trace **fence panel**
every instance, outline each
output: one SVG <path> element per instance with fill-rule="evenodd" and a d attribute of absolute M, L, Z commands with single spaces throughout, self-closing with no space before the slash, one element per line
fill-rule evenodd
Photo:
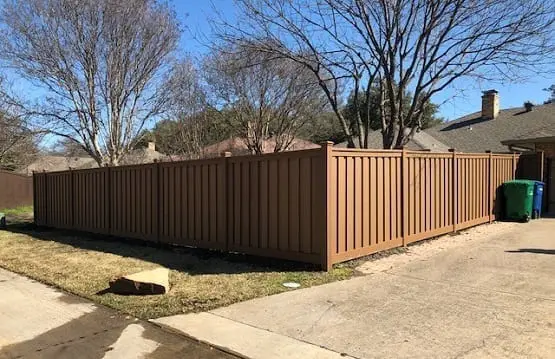
<path fill-rule="evenodd" d="M 489 221 L 489 197 L 490 193 L 489 184 L 489 154 L 457 154 L 456 159 L 455 169 L 457 176 L 456 187 L 457 198 L 456 225 L 456 230 L 466 228 Z"/>
<path fill-rule="evenodd" d="M 401 151 L 384 151 L 338 150 L 334 149 L 331 153 L 329 168 L 332 173 L 333 183 L 328 204 L 330 208 L 330 225 L 334 240 L 330 243 L 333 262 L 338 262 L 366 255 L 402 245 L 402 183 L 401 179 L 402 157 Z"/>
<path fill-rule="evenodd" d="M 217 159 L 170 163 L 161 163 L 159 168 L 160 174 L 160 201 L 159 205 L 160 219 L 160 241 L 167 243 L 217 249 L 226 249 L 226 198 L 227 192 L 225 180 L 226 176 L 226 158 L 215 158 Z"/>
<path fill-rule="evenodd" d="M 73 229 L 73 206 L 71 172 L 69 171 L 51 173 L 47 174 L 46 193 L 46 206 L 47 216 L 46 225 L 53 227 L 67 229 Z"/>
<path fill-rule="evenodd" d="M 7 171 L 0 170 L 0 209 L 9 208 L 13 208 L 25 205 L 31 205 L 33 201 L 33 188 L 32 177 Z"/>
<path fill-rule="evenodd" d="M 411 152 L 406 151 L 405 171 L 402 180 L 407 182 L 405 197 L 405 213 L 407 217 L 405 243 L 409 243 L 450 232 L 453 228 L 453 208 L 454 204 L 453 187 L 454 180 L 453 175 L 453 155 L 444 153 L 433 153 Z"/>
<path fill-rule="evenodd" d="M 315 263 L 320 263 L 322 254 L 325 249 L 326 227 L 326 181 L 325 152 L 319 149 L 268 155 L 233 157 L 228 158 L 227 180 L 228 248 L 233 251 Z"/>
<path fill-rule="evenodd" d="M 109 208 L 111 219 L 111 234 L 121 236 L 151 241 L 158 241 L 158 224 L 160 212 L 158 204 L 158 197 L 159 187 L 157 164 L 142 165 L 119 167 L 114 167 L 110 169 L 110 204 Z"/>
<path fill-rule="evenodd" d="M 105 234 L 110 234 L 110 212 L 109 208 L 110 194 L 110 182 L 109 173 L 110 169 L 106 168 L 99 168 L 88 170 L 80 170 L 72 172 L 73 209 L 73 228 L 94 233 Z"/>

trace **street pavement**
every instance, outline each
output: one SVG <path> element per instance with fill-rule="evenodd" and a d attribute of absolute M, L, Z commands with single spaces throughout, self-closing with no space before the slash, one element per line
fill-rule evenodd
<path fill-rule="evenodd" d="M 164 330 L 154 324 L 138 320 L 72 295 L 67 294 L 22 276 L 0 269 L 0 359 L 17 358 L 31 358 L 62 359 L 66 358 L 95 359 L 145 358 L 160 359 L 178 358 L 203 359 L 229 359 L 238 357 L 181 335 Z"/>
<path fill-rule="evenodd" d="M 411 248 L 407 252 L 363 264 L 359 267 L 366 275 L 343 281 L 247 301 L 205 313 L 182 315 L 157 319 L 159 323 L 215 345 L 223 345 L 254 359 L 317 358 L 316 349 L 326 353 L 326 357 L 389 358 L 555 358 L 555 219 L 541 219 L 526 224 L 498 223 L 478 227 L 458 236 L 449 236 Z M 269 337 L 281 339 L 286 351 L 264 351 L 256 344 Z M 247 335 L 261 340 L 250 341 L 240 340 Z"/>

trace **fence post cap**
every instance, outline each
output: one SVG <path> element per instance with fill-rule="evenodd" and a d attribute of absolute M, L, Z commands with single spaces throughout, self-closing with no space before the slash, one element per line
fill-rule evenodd
<path fill-rule="evenodd" d="M 457 150 L 454 148 L 449 148 L 448 151 L 450 152 L 454 152 Z"/>
<path fill-rule="evenodd" d="M 231 157 L 232 155 L 232 153 L 228 151 L 221 152 L 221 157 Z"/>
<path fill-rule="evenodd" d="M 336 144 L 332 141 L 325 141 L 321 143 L 321 146 L 324 147 L 331 147 L 335 145 Z"/>

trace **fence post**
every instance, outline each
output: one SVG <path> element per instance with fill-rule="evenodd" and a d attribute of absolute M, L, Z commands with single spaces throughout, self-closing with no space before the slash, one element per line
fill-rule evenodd
<path fill-rule="evenodd" d="M 225 187 L 224 194 L 224 201 L 223 205 L 225 210 L 223 212 L 224 216 L 225 232 L 225 250 L 228 251 L 231 247 L 230 243 L 230 239 L 233 238 L 231 234 L 231 223 L 230 214 L 231 213 L 230 206 L 234 205 L 230 201 L 230 193 L 232 193 L 232 189 L 228 187 L 230 182 L 229 179 L 230 176 L 229 171 L 229 162 L 228 158 L 232 157 L 232 153 L 228 151 L 220 153 L 220 157 L 223 157 L 223 165 L 224 187 Z"/>
<path fill-rule="evenodd" d="M 73 170 L 70 166 L 69 168 L 70 178 L 69 182 L 70 182 L 69 188 L 70 198 L 70 206 L 71 210 L 70 219 L 70 228 L 73 229 L 75 228 L 75 215 L 76 211 L 75 204 L 75 196 L 74 179 L 74 175 Z"/>
<path fill-rule="evenodd" d="M 45 170 L 43 170 L 44 182 L 44 211 L 43 218 L 44 216 L 44 221 L 43 225 L 48 227 L 48 215 L 49 211 L 48 206 L 48 193 L 49 195 L 48 186 L 48 180 L 47 175 Z"/>
<path fill-rule="evenodd" d="M 161 230 L 161 195 L 163 191 L 161 180 L 160 165 L 159 161 L 155 160 L 155 170 L 156 174 L 155 178 L 156 178 L 155 184 L 156 202 L 155 213 L 156 211 L 156 242 L 160 244 Z"/>
<path fill-rule="evenodd" d="M 322 146 L 323 158 L 324 164 L 323 168 L 325 172 L 325 180 L 323 188 L 324 207 L 322 210 L 325 220 L 324 221 L 323 241 L 321 249 L 321 266 L 323 270 L 330 271 L 333 267 L 333 258 L 334 244 L 336 240 L 336 237 L 332 230 L 331 221 L 335 220 L 333 217 L 333 212 L 330 203 L 331 194 L 330 193 L 335 187 L 336 178 L 334 172 L 333 174 L 330 167 L 332 159 L 333 142 L 327 141 Z"/>
<path fill-rule="evenodd" d="M 491 152 L 490 150 L 485 152 L 488 154 L 488 189 L 489 187 L 488 193 L 489 197 L 488 198 L 488 207 L 489 223 L 493 223 L 493 218 L 492 211 L 493 213 L 494 204 L 493 202 L 495 197 L 494 193 L 492 177 L 492 150 Z"/>
<path fill-rule="evenodd" d="M 108 219 L 107 217 L 108 233 L 110 235 L 112 235 L 112 207 L 113 203 L 115 203 L 112 199 L 112 185 L 111 180 L 112 182 L 111 166 L 108 166 L 106 171 L 107 171 L 106 187 L 107 189 L 107 198 L 105 198 L 106 202 L 106 206 L 107 213 Z"/>
<path fill-rule="evenodd" d="M 513 162 L 512 175 L 512 179 L 516 179 L 517 161 L 516 152 L 514 152 L 512 153 L 513 157 Z"/>
<path fill-rule="evenodd" d="M 452 193 L 453 195 L 452 202 L 453 206 L 452 211 L 453 233 L 457 231 L 458 207 L 458 200 L 459 202 L 458 193 L 458 167 L 456 157 L 456 150 L 453 148 L 448 150 L 452 153 Z"/>
<path fill-rule="evenodd" d="M 36 224 L 34 225 L 38 225 L 37 220 L 37 189 L 35 172 L 33 169 L 32 174 L 32 178 L 33 182 L 32 188 L 33 192 L 33 222 Z"/>
<path fill-rule="evenodd" d="M 405 147 L 402 148 L 401 169 L 401 179 L 402 183 L 401 194 L 401 203 L 402 213 L 401 211 L 402 219 L 402 246 L 406 247 L 407 243 L 408 231 L 408 211 L 407 200 L 409 180 L 407 171 L 408 167 Z"/>

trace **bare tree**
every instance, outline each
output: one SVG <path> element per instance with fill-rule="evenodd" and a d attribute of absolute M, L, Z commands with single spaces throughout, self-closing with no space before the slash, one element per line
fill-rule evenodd
<path fill-rule="evenodd" d="M 266 53 L 242 49 L 238 51 L 217 51 L 209 56 L 205 63 L 206 81 L 214 99 L 215 107 L 221 107 L 226 110 L 230 125 L 236 129 L 236 133 L 245 140 L 247 147 L 252 154 L 259 154 L 267 151 L 280 152 L 288 149 L 306 122 L 312 121 L 323 108 L 326 103 L 318 84 L 307 70 L 297 62 L 282 58 L 277 59 Z M 271 138 L 272 148 L 265 148 L 269 143 Z"/>
<path fill-rule="evenodd" d="M 32 130 L 26 127 L 22 119 L 5 113 L 0 110 L 0 168 L 7 170 L 15 170 L 29 164 L 35 157 L 37 153 L 37 144 L 36 137 Z"/>
<path fill-rule="evenodd" d="M 215 28 L 220 45 L 239 46 L 295 61 L 312 72 L 326 95 L 348 139 L 350 146 L 368 147 L 369 118 L 356 118 L 357 136 L 353 135 L 340 109 L 347 91 L 368 96 L 372 85 L 378 85 L 381 95 L 383 148 L 403 147 L 419 128 L 426 104 L 432 96 L 444 90 L 464 76 L 485 79 L 514 79 L 532 70 L 541 71 L 547 61 L 552 61 L 555 48 L 553 38 L 555 15 L 555 3 L 541 0 L 491 0 L 485 1 L 453 0 L 276 0 L 236 0 L 240 15 L 236 24 L 222 20 Z M 413 94 L 408 104 L 403 96 L 408 90 Z M 355 98 L 354 103 L 370 103 Z M 357 110 L 357 114 L 370 112 Z"/>
<path fill-rule="evenodd" d="M 176 47 L 180 33 L 174 12 L 166 5 L 150 0 L 5 0 L 0 17 L 3 24 L 0 43 L 0 55 L 23 76 L 40 86 L 47 93 L 40 104 L 28 109 L 30 114 L 43 119 L 42 125 L 51 133 L 71 140 L 77 143 L 101 165 L 117 165 L 122 157 L 130 150 L 147 121 L 154 120 L 163 112 L 166 100 L 163 82 L 171 54 Z"/>
<path fill-rule="evenodd" d="M 555 103 L 555 84 L 552 84 L 550 87 L 542 89 L 545 91 L 549 92 L 549 97 L 545 102 L 544 100 L 544 104 L 548 104 Z"/>
<path fill-rule="evenodd" d="M 170 135 L 170 137 L 167 141 L 169 149 L 172 154 L 177 154 L 183 158 L 197 158 L 201 157 L 202 148 L 206 145 L 206 138 L 209 134 L 210 128 L 207 110 L 206 97 L 205 90 L 201 84 L 201 80 L 199 72 L 191 59 L 187 58 L 176 65 L 169 82 L 170 88 L 170 121 L 165 124 Z"/>
<path fill-rule="evenodd" d="M 6 170 L 15 170 L 29 164 L 34 160 L 38 151 L 37 144 L 42 136 L 38 133 L 34 132 L 28 125 L 28 119 L 18 111 L 20 108 L 18 100 L 10 94 L 3 78 L 0 77 L 0 168 Z"/>

